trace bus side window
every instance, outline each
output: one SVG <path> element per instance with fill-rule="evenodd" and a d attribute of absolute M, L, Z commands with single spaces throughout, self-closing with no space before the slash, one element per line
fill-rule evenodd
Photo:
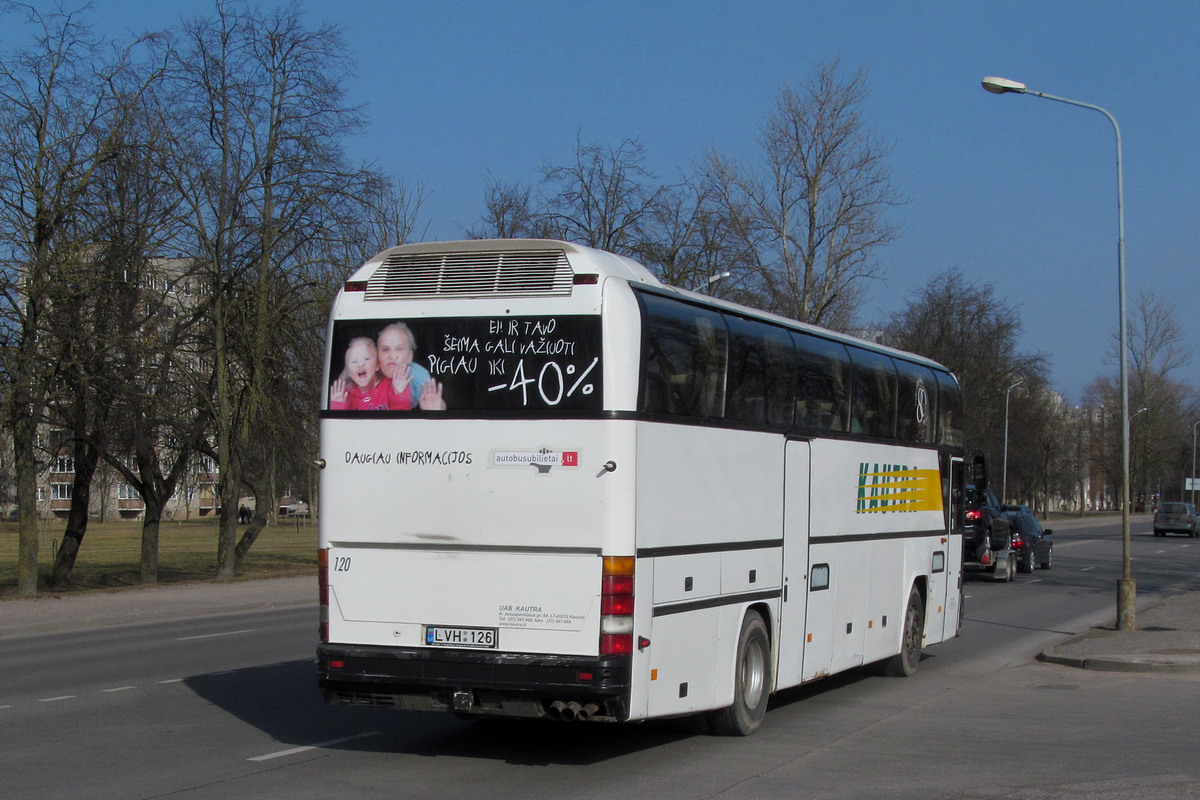
<path fill-rule="evenodd" d="M 903 441 L 932 444 L 935 440 L 936 427 L 937 384 L 933 370 L 924 366 L 897 359 L 896 364 L 899 375 L 898 390 L 897 437 Z"/>
<path fill-rule="evenodd" d="M 791 422 L 792 364 L 793 360 L 792 345 L 787 331 L 781 328 L 730 316 L 727 320 L 731 332 L 730 345 L 729 388 L 726 406 L 726 418 L 779 428 L 787 427 Z"/>
<path fill-rule="evenodd" d="M 849 405 L 849 360 L 845 347 L 840 343 L 803 333 L 792 332 L 796 356 L 795 379 L 795 412 L 794 425 L 804 432 L 845 432 Z"/>
<path fill-rule="evenodd" d="M 717 313 L 669 299 L 647 294 L 641 296 L 646 334 L 646 349 L 640 407 L 645 412 L 696 417 L 719 417 L 724 413 L 725 374 L 728 337 L 723 319 Z"/>
<path fill-rule="evenodd" d="M 962 397 L 960 388 L 950 375 L 939 372 L 937 376 L 938 384 L 938 425 L 937 440 L 939 444 L 955 446 L 960 446 L 964 444 Z"/>
<path fill-rule="evenodd" d="M 888 356 L 857 348 L 851 348 L 851 359 L 854 365 L 851 432 L 869 436 L 894 437 L 896 432 L 896 374 L 892 359 Z"/>
<path fill-rule="evenodd" d="M 692 364 L 693 400 L 690 404 L 690 415 L 707 418 L 719 418 L 725 415 L 726 369 L 728 356 L 728 334 L 724 320 L 720 315 L 694 309 L 696 316 L 694 322 L 695 337 Z"/>

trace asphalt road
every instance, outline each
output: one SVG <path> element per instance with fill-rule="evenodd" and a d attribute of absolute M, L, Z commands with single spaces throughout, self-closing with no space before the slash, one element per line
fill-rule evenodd
<path fill-rule="evenodd" d="M 150 616 L 141 622 L 0 639 L 0 797 L 51 799 L 62 798 L 460 798 L 814 798 L 1189 798 L 1200 795 L 1200 767 L 1195 766 L 1195 711 L 1200 705 L 1200 677 L 1096 672 L 1034 662 L 1034 656 L 1049 643 L 1113 618 L 1121 555 L 1118 525 L 1100 528 L 1056 527 L 1055 567 L 1004 584 L 970 581 L 962 637 L 929 649 L 915 677 L 893 680 L 862 669 L 777 695 L 762 729 L 751 738 L 731 739 L 701 735 L 687 720 L 623 726 L 460 721 L 450 716 L 322 705 L 314 682 L 315 609 L 312 605 L 173 618 Z M 1141 600 L 1200 586 L 1200 546 L 1183 539 L 1154 540 L 1144 520 L 1134 527 L 1134 568 Z"/>

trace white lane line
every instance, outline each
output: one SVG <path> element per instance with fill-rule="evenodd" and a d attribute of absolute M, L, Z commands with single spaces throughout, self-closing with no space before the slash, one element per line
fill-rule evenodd
<path fill-rule="evenodd" d="M 158 681 L 159 684 L 167 684 L 180 683 L 186 680 L 186 678 L 178 678 L 172 679 Z"/>
<path fill-rule="evenodd" d="M 125 691 L 137 689 L 135 686 L 122 686 L 101 690 L 105 693 L 112 693 Z"/>
<path fill-rule="evenodd" d="M 64 696 L 59 696 L 39 699 L 39 702 L 54 702 L 76 698 L 78 696 L 72 695 L 62 695 Z"/>
<path fill-rule="evenodd" d="M 255 629 L 243 629 L 245 630 L 232 631 L 201 635 L 197 635 L 177 638 L 176 641 L 190 641 L 236 635 L 254 632 Z"/>
<path fill-rule="evenodd" d="M 332 746 L 359 739 L 380 735 L 380 731 L 371 731 L 320 743 L 308 746 L 304 746 L 253 757 L 249 758 L 250 761 L 261 762 L 277 758 L 301 753 Z"/>

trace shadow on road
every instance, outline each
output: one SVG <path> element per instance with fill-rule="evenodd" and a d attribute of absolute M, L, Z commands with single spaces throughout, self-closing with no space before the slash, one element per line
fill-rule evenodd
<path fill-rule="evenodd" d="M 317 745 L 331 749 L 500 760 L 510 764 L 535 766 L 592 764 L 673 743 L 703 733 L 700 725 L 693 719 L 657 721 L 641 724 L 563 723 L 528 720 L 462 720 L 447 714 L 375 708 L 325 705 L 317 688 L 314 664 L 310 659 L 190 677 L 184 683 L 201 698 L 281 743 L 280 750 Z"/>

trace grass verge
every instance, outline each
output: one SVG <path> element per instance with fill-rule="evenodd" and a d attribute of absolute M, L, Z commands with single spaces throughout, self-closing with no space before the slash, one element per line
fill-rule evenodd
<path fill-rule="evenodd" d="M 39 591 L 70 593 L 140 586 L 140 521 L 90 522 L 75 564 L 70 588 L 49 587 L 49 578 L 58 544 L 61 540 L 64 527 L 62 520 L 42 520 L 39 535 Z M 317 525 L 294 519 L 269 526 L 262 532 L 249 552 L 236 578 L 243 580 L 316 574 Z M 216 578 L 217 522 L 211 519 L 162 522 L 159 539 L 159 584 L 211 580 Z M 0 599 L 16 596 L 19 534 L 15 522 L 2 522 L 0 526 Z"/>

